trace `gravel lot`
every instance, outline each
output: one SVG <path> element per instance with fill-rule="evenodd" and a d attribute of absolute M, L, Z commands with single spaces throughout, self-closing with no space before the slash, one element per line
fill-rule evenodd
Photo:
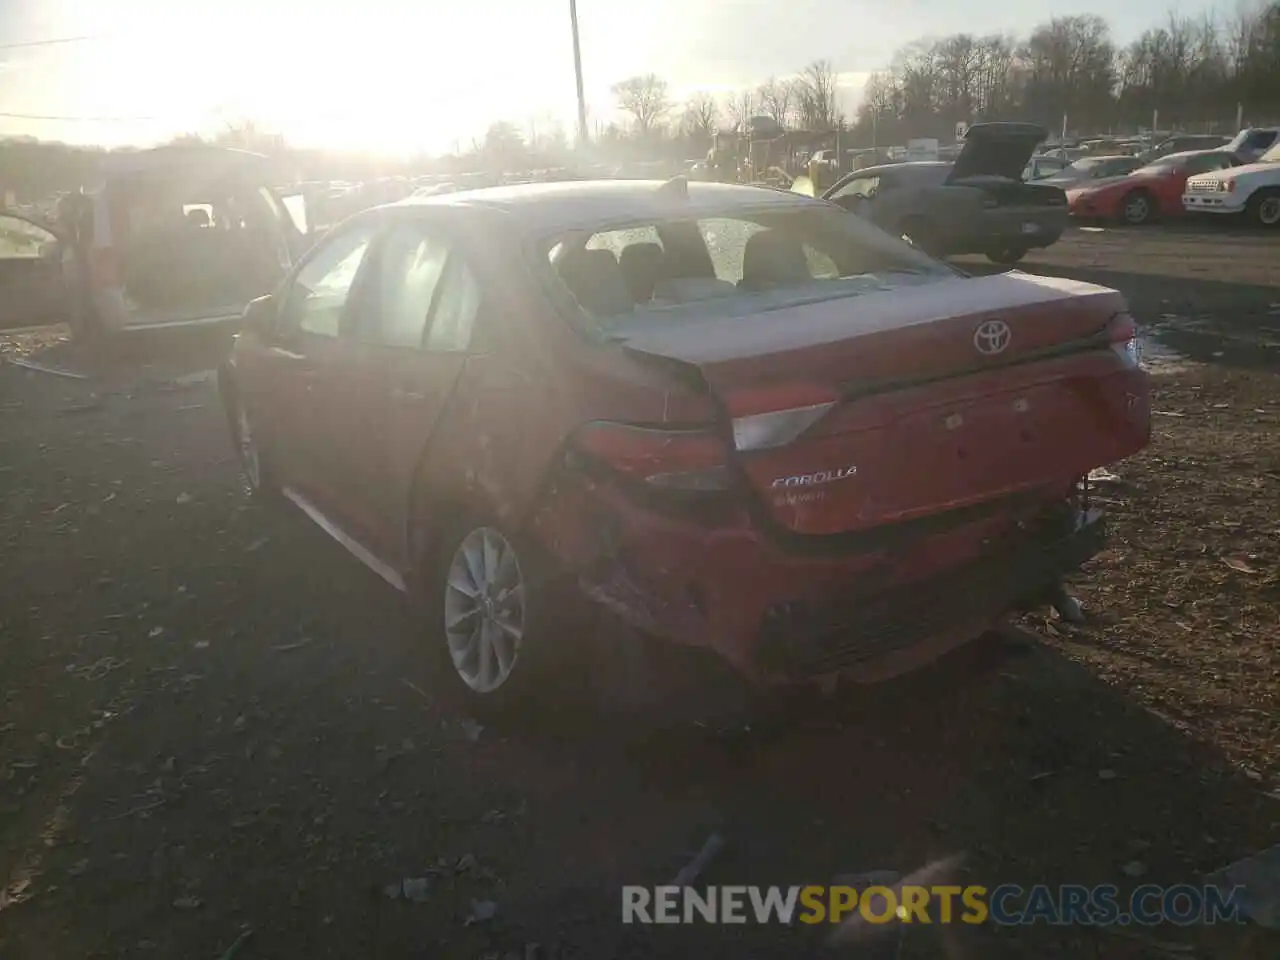
<path fill-rule="evenodd" d="M 208 336 L 139 341 L 128 362 L 76 381 L 0 364 L 0 533 L 4 571 L 0 650 L 0 957 L 103 957 L 788 958 L 814 956 L 821 931 L 777 928 L 627 928 L 619 923 L 619 886 L 668 882 L 716 829 L 728 840 L 704 882 L 790 884 L 880 868 L 907 873 L 949 854 L 967 855 L 959 876 L 973 883 L 1135 883 L 1123 868 L 1141 863 L 1143 882 L 1187 882 L 1280 838 L 1280 368 L 1280 237 L 1213 230 L 1075 231 L 1024 268 L 1118 286 L 1168 355 L 1157 356 L 1156 442 L 1103 490 L 1116 519 L 1115 543 L 1078 584 L 1091 622 L 1028 621 L 1040 639 L 990 638 L 925 673 L 849 701 L 797 710 L 784 728 L 724 739 L 696 729 L 636 738 L 585 720 L 579 728 L 482 729 L 437 704 L 407 623 L 388 588 L 298 516 L 269 516 L 243 499 L 212 380 L 177 376 L 209 368 L 222 345 Z M 1194 957 L 1275 958 L 1275 937 L 1253 928 L 1158 928 L 1144 934 L 1042 927 L 912 929 L 903 957 L 1156 958 L 1185 945 Z M 76 359 L 54 331 L 8 335 L 2 350 L 64 364 Z M 387 885 L 424 876 L 432 882 L 421 902 L 386 896 Z M 474 900 L 497 904 L 493 918 L 470 923 Z"/>

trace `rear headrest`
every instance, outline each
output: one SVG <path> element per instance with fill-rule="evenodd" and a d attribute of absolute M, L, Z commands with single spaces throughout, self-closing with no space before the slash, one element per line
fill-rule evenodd
<path fill-rule="evenodd" d="M 596 316 L 612 316 L 633 311 L 634 303 L 614 254 L 610 250 L 578 248 L 567 251 L 557 264 L 557 269 L 562 280 L 578 300 L 583 309 Z"/>
<path fill-rule="evenodd" d="M 750 288 L 759 288 L 780 284 L 793 284 L 806 282 L 812 278 L 803 249 L 799 241 L 786 234 L 773 229 L 764 229 L 752 235 L 745 244 L 743 259 L 742 286 Z"/>
<path fill-rule="evenodd" d="M 665 254 L 661 245 L 651 242 L 637 242 L 629 245 L 623 249 L 619 257 L 619 267 L 634 300 L 638 303 L 645 303 L 652 299 L 655 286 L 663 272 Z"/>

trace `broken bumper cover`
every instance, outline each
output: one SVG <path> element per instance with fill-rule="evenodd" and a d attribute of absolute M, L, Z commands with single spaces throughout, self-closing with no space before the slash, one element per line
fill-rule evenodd
<path fill-rule="evenodd" d="M 997 551 L 961 568 L 928 579 L 899 586 L 872 597 L 823 603 L 781 603 L 772 605 L 765 614 L 757 651 L 761 667 L 769 672 L 792 676 L 820 675 L 853 667 L 925 642 L 963 623 L 980 623 L 994 611 L 1007 611 L 1040 598 L 1045 591 L 1099 552 L 1105 541 L 1105 527 L 1100 515 L 1094 514 L 1068 534 L 1052 539 L 1035 538 L 1014 548 Z"/>
<path fill-rule="evenodd" d="M 1021 548 L 989 556 L 979 544 L 1003 542 L 1013 523 L 1044 516 L 1046 504 L 993 505 L 988 514 L 906 541 L 898 548 L 819 552 L 798 551 L 771 540 L 742 515 L 673 517 L 636 504 L 608 485 L 585 481 L 558 486 L 533 523 L 544 545 L 575 573 L 585 594 L 639 629 L 682 645 L 714 651 L 747 679 L 759 683 L 797 682 L 855 666 L 968 629 L 971 640 L 1030 594 L 1050 586 L 1101 548 L 1101 520 L 1083 524 L 1056 546 L 1040 534 L 1019 533 Z M 1059 533 L 1071 523 L 1054 522 Z"/>

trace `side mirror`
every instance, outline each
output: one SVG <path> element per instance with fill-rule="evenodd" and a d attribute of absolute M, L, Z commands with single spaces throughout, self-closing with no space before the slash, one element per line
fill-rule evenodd
<path fill-rule="evenodd" d="M 242 323 L 243 329 L 253 333 L 261 339 L 268 341 L 274 339 L 277 331 L 278 309 L 276 298 L 272 295 L 267 295 L 253 300 L 248 304 L 244 313 Z"/>

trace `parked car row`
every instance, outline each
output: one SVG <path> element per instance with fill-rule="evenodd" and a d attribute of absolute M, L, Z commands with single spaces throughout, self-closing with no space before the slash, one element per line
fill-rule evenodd
<path fill-rule="evenodd" d="M 1251 163 L 1244 162 L 1237 153 L 1225 150 L 1194 151 L 1169 154 L 1121 175 L 1077 183 L 1067 187 L 1070 212 L 1075 218 L 1109 220 L 1135 225 L 1192 214 L 1243 215 L 1256 226 L 1273 228 L 1280 225 L 1280 144 Z"/>

